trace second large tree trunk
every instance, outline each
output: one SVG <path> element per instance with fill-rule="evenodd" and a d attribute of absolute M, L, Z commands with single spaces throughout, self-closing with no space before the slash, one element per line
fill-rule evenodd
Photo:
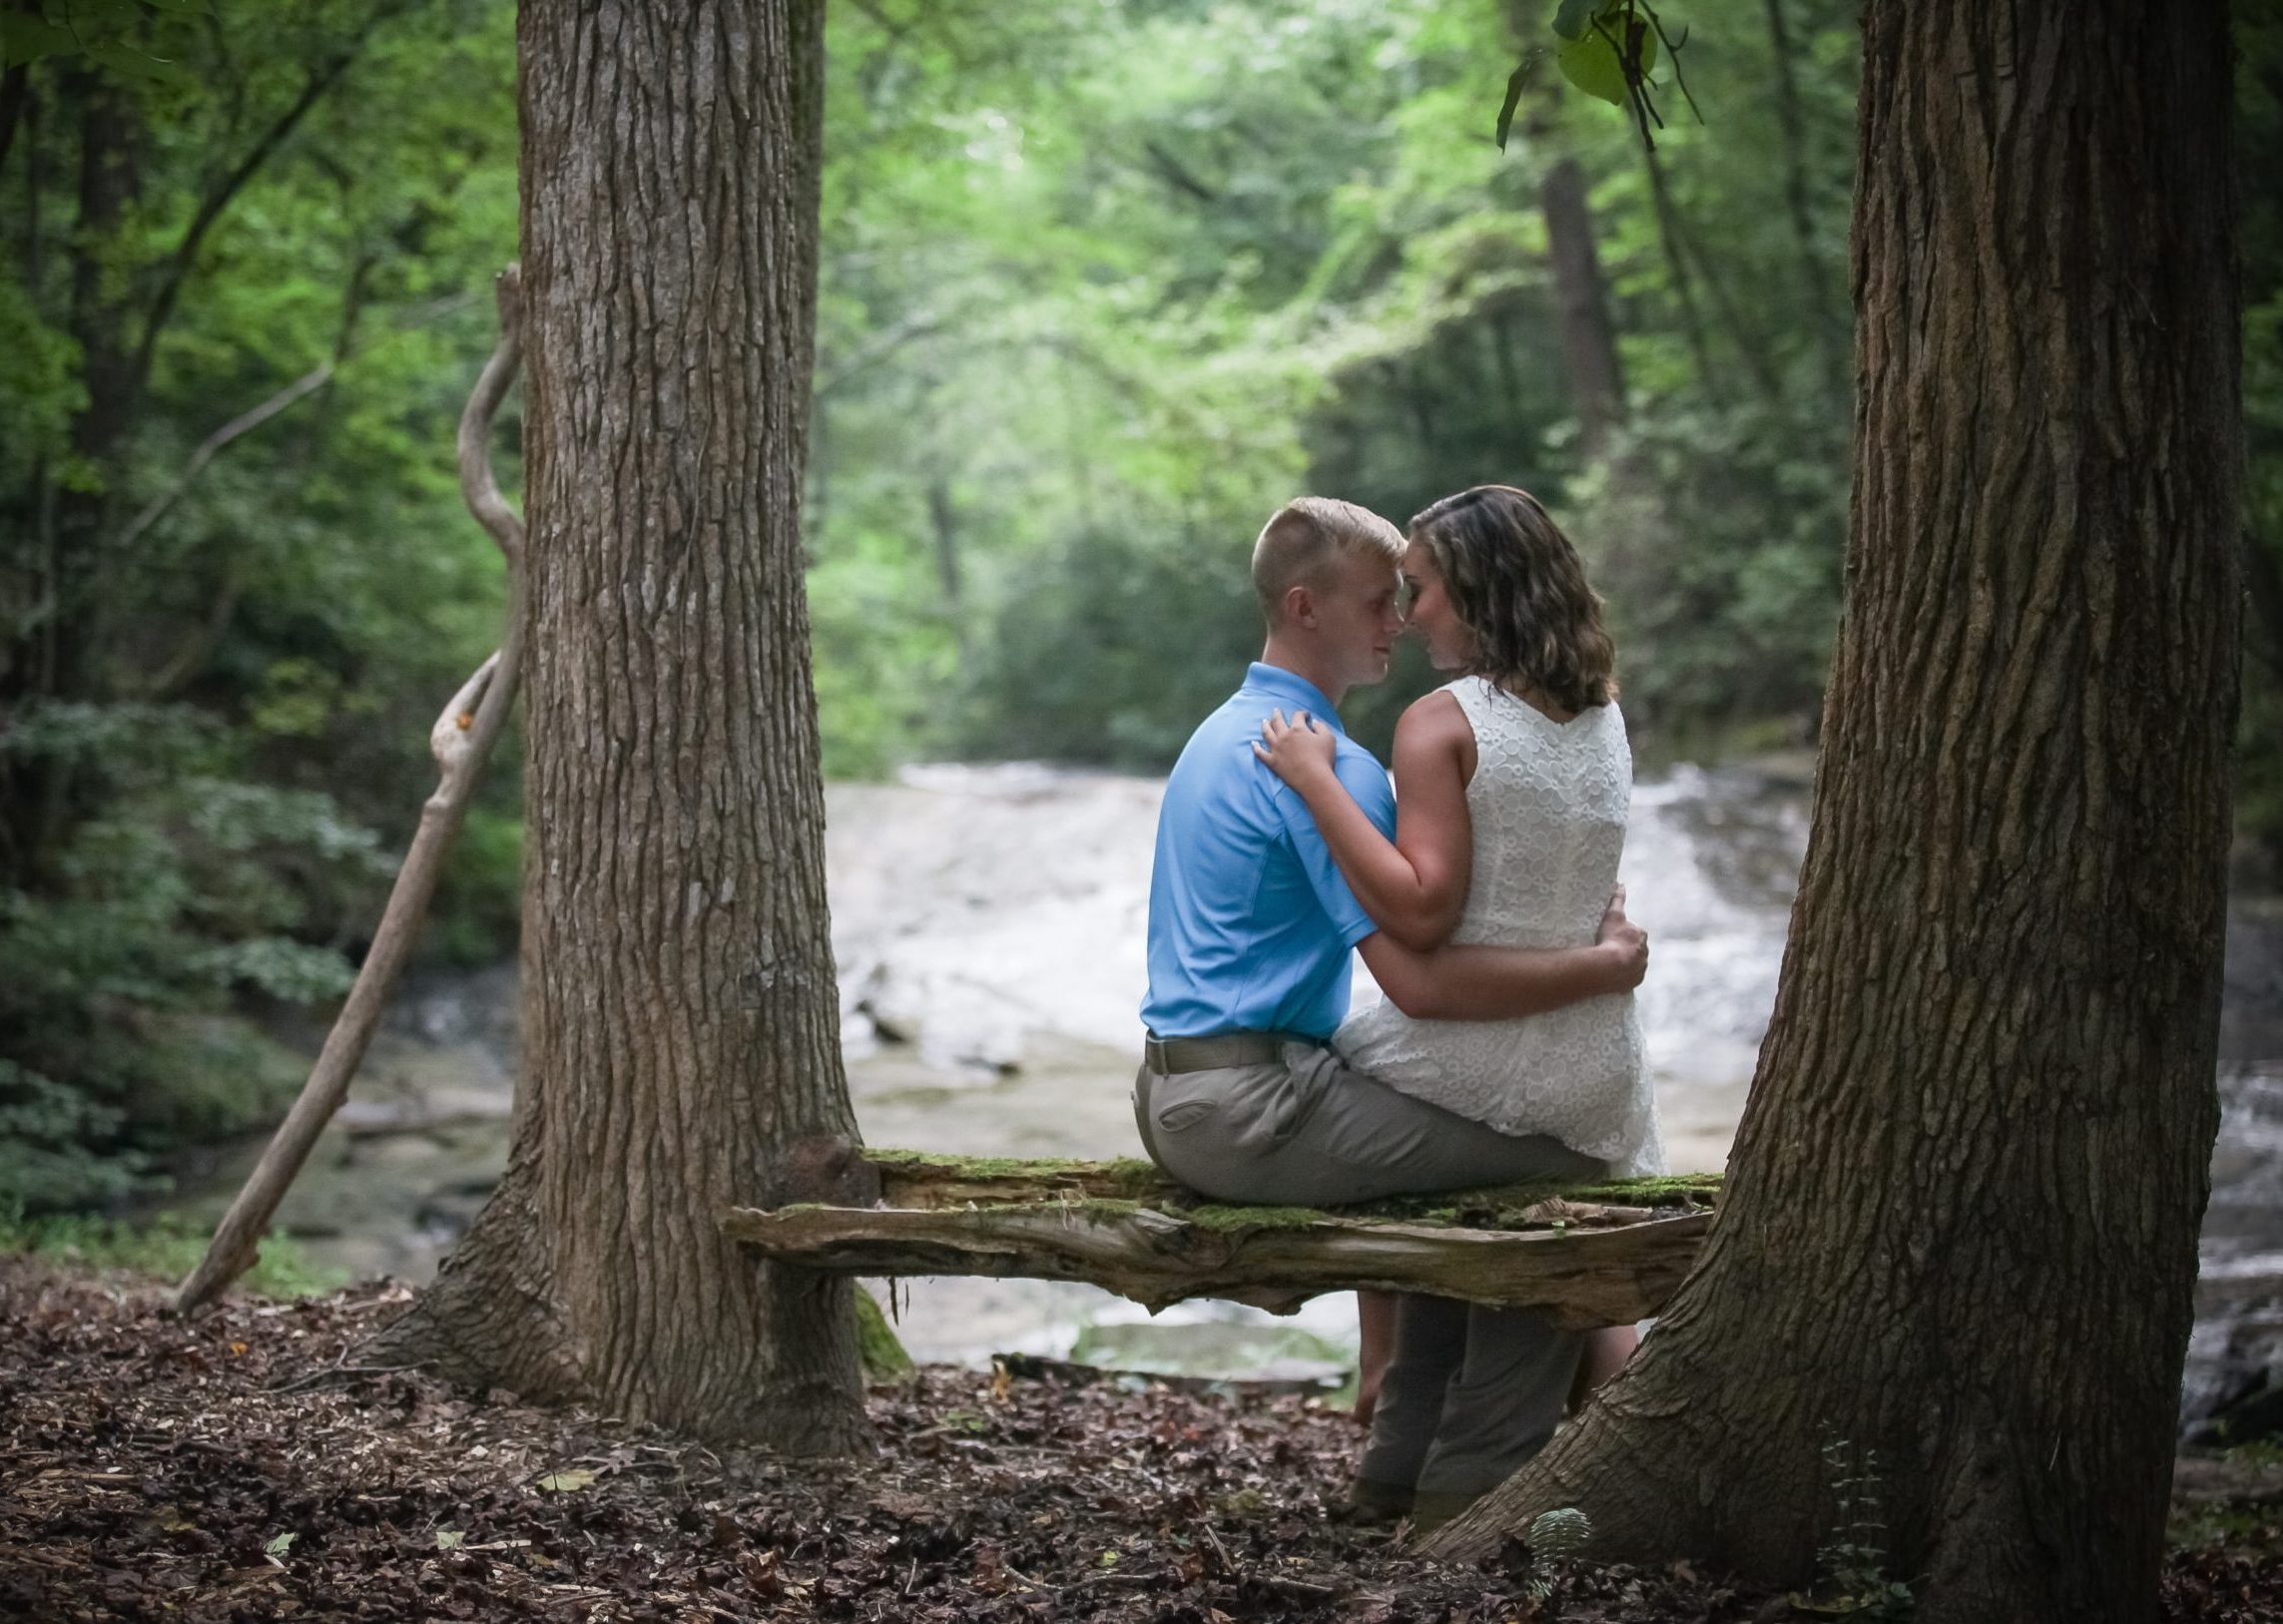
<path fill-rule="evenodd" d="M 1781 1583 L 1808 1581 L 1820 1547 L 1874 1544 L 1928 1621 L 2152 1618 L 2206 1165 L 2217 1120 L 2213 1076 L 2237 648 L 2238 361 L 2229 165 L 2230 66 L 2222 8 L 2093 1 L 2062 7 L 1876 1 L 1868 8 L 1855 247 L 1861 397 L 1846 615 L 1829 692 L 1815 818 L 1774 1019 L 1704 1259 L 1630 1370 L 1540 1458 L 1436 1542 L 1442 1552 L 1478 1552 L 1538 1509 L 1579 1505 L 1608 1557 L 1691 1555 Z"/>
<path fill-rule="evenodd" d="M 862 1436 L 861 1395 L 848 1285 L 754 1263 L 718 1233 L 723 1208 L 767 1202 L 793 1143 L 855 1131 L 843 1077 L 823 869 L 823 812 L 798 523 L 814 311 L 822 82 L 822 0 L 722 0 L 691 7 L 525 0 L 520 15 L 530 601 L 523 1068 L 514 1151 L 506 1181 L 392 1347 L 539 1396 L 576 1396 L 618 1414 L 723 1439 L 829 1451 Z"/>

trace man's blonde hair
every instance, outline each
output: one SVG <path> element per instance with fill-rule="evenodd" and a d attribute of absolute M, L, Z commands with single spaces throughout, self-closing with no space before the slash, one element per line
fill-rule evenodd
<path fill-rule="evenodd" d="M 1404 536 L 1390 521 L 1358 505 L 1329 497 L 1298 497 L 1270 518 L 1257 539 L 1252 556 L 1251 577 L 1265 617 L 1272 627 L 1280 622 L 1284 597 L 1294 585 L 1316 585 L 1336 559 L 1360 552 L 1384 556 L 1392 565 L 1405 551 Z"/>

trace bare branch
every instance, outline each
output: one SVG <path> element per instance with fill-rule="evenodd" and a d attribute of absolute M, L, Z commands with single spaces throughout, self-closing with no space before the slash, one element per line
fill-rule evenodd
<path fill-rule="evenodd" d="M 343 48 L 316 65 L 294 101 L 258 139 L 242 160 L 203 198 L 165 270 L 137 349 L 132 375 L 138 391 L 149 376 L 157 342 L 172 316 L 182 288 L 206 236 L 243 190 L 324 96 L 338 83 L 377 27 L 402 8 L 401 3 L 377 6 Z"/>
<path fill-rule="evenodd" d="M 172 485 L 143 509 L 118 536 L 113 551 L 122 555 L 173 507 L 214 457 L 233 441 L 254 430 L 330 381 L 335 371 L 334 362 L 326 361 L 244 413 L 221 426 L 200 443 Z"/>
<path fill-rule="evenodd" d="M 500 497 L 483 448 L 497 404 L 511 382 L 520 350 L 514 268 L 501 274 L 502 339 L 481 376 L 459 434 L 463 495 L 509 558 L 509 592 L 503 644 L 454 694 L 430 732 L 439 773 L 359 973 L 303 1089 L 213 1236 L 205 1256 L 178 1291 L 175 1307 L 185 1313 L 212 1300 L 259 1258 L 259 1242 L 320 1133 L 341 1104 L 417 935 L 484 763 L 504 726 L 518 685 L 523 640 L 525 583 L 521 562 L 522 525 Z"/>
<path fill-rule="evenodd" d="M 519 266 L 510 263 L 497 277 L 496 292 L 502 335 L 501 342 L 480 374 L 458 424 L 456 447 L 459 477 L 468 507 L 501 549 L 511 567 L 520 565 L 523 554 L 523 525 L 500 492 L 491 464 L 489 441 L 493 420 L 519 368 L 521 355 L 521 294 Z"/>

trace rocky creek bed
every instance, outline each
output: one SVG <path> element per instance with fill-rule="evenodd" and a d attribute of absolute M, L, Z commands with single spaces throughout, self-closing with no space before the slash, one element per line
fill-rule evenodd
<path fill-rule="evenodd" d="M 870 1620 L 1228 1624 L 1237 1620 L 1465 1624 L 1551 1619 L 1661 1623 L 1808 1619 L 1783 1597 L 1678 1566 L 1649 1570 L 1532 1562 L 1520 1546 L 1480 1565 L 1430 1563 L 1410 1554 L 1398 1532 L 1344 1525 L 1329 1510 L 1356 1444 L 1347 1416 L 1302 1395 L 1219 1392 L 1049 1368 L 1042 1379 L 937 1366 L 869 1392 L 877 1452 L 853 1462 L 807 1463 L 712 1451 L 599 1416 L 530 1409 L 509 1393 L 457 1391 L 417 1370 L 358 1367 L 357 1344 L 408 1295 L 381 1283 L 285 1305 L 239 1298 L 188 1322 L 164 1314 L 158 1286 L 0 1258 L 0 1616 L 48 1621 L 336 1619 Z M 2283 1464 L 2216 1456 L 2190 1463 L 2163 1582 L 2163 1619 L 2238 1624 L 2283 1618 Z"/>

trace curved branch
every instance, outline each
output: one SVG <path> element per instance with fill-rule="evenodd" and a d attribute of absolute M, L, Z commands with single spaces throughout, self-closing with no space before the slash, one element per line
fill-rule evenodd
<path fill-rule="evenodd" d="M 500 648 L 454 694 L 431 730 L 430 744 L 439 768 L 438 785 L 422 806 L 419 822 L 363 963 L 304 1087 L 212 1238 L 206 1254 L 178 1291 L 174 1307 L 185 1313 L 212 1300 L 259 1259 L 259 1242 L 319 1135 L 342 1102 L 417 935 L 483 766 L 507 719 L 518 683 L 523 640 L 525 584 L 521 561 L 522 524 L 501 499 L 483 448 L 499 399 L 504 395 L 520 355 L 513 267 L 501 276 L 502 339 L 480 379 L 459 433 L 463 496 L 509 557 L 509 588 L 505 630 Z"/>
<path fill-rule="evenodd" d="M 492 470 L 489 443 L 494 418 L 519 369 L 521 356 L 521 293 L 519 265 L 511 264 L 502 270 L 495 286 L 502 332 L 501 341 L 480 374 L 458 424 L 456 443 L 457 463 L 462 490 L 469 509 L 501 548 L 511 567 L 521 566 L 524 531 L 521 519 L 506 503 Z"/>

